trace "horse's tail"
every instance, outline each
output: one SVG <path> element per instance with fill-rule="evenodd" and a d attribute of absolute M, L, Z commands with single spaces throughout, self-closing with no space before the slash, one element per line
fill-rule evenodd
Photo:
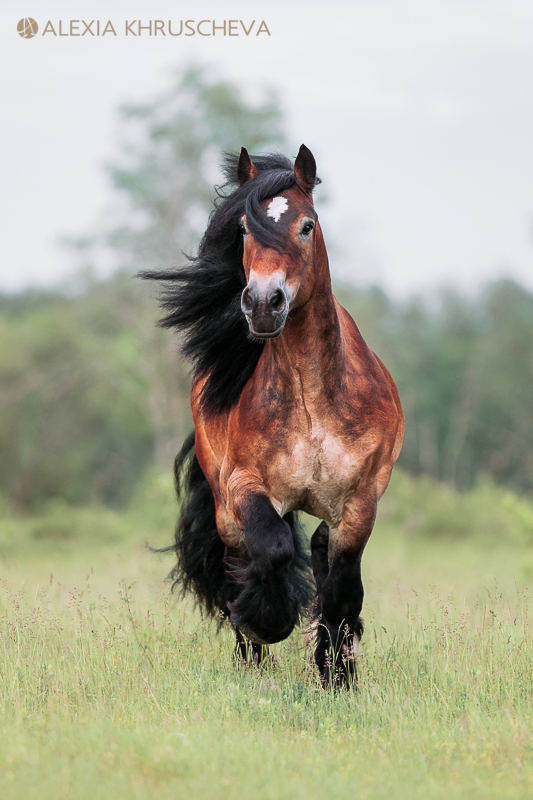
<path fill-rule="evenodd" d="M 230 598 L 230 587 L 225 573 L 223 561 L 225 547 L 217 532 L 214 496 L 197 459 L 195 451 L 195 435 L 194 430 L 187 438 L 175 459 L 174 468 L 175 481 L 180 510 L 175 532 L 175 544 L 168 550 L 175 550 L 178 562 L 169 575 L 173 580 L 173 590 L 179 587 L 184 593 L 191 591 L 195 594 L 197 601 L 206 613 L 215 616 L 226 611 L 227 603 Z"/>

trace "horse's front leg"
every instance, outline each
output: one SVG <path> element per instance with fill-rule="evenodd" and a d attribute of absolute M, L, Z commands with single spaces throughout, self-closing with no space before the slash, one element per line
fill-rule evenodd
<path fill-rule="evenodd" d="M 262 665 L 265 660 L 268 662 L 272 660 L 268 646 L 258 644 L 246 638 L 239 628 L 235 628 L 235 634 L 236 640 L 234 652 L 235 658 L 245 666 L 251 665 L 258 667 Z"/>
<path fill-rule="evenodd" d="M 241 588 L 239 579 L 246 570 L 249 560 L 247 553 L 243 554 L 243 547 L 231 548 L 226 547 L 223 561 L 228 578 L 229 594 L 226 607 L 222 612 L 225 617 L 231 617 L 231 608 Z M 234 656 L 237 661 L 246 666 L 261 666 L 264 661 L 272 661 L 268 646 L 256 643 L 245 636 L 241 630 L 234 625 L 234 630 L 236 639 L 234 651 Z"/>
<path fill-rule="evenodd" d="M 231 578 L 235 587 L 235 599 L 228 604 L 231 623 L 256 645 L 272 644 L 284 639 L 291 633 L 297 621 L 299 612 L 299 598 L 291 579 L 291 567 L 295 554 L 295 544 L 293 531 L 287 521 L 281 517 L 265 494 L 257 493 L 248 496 L 241 506 L 238 517 L 244 517 L 244 551 L 242 560 L 228 566 Z"/>
<path fill-rule="evenodd" d="M 360 617 L 364 593 L 361 575 L 361 558 L 374 524 L 377 503 L 374 491 L 354 493 L 345 504 L 340 525 L 330 530 L 323 522 L 312 537 L 312 560 L 318 595 L 315 628 L 315 659 L 324 684 L 353 685 L 357 677 L 356 658 L 359 642 L 363 632 L 363 625 Z"/>

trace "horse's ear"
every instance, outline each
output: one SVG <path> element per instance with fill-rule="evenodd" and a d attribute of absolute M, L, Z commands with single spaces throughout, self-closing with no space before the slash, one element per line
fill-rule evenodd
<path fill-rule="evenodd" d="M 311 194 L 317 183 L 316 168 L 316 163 L 313 154 L 303 143 L 300 148 L 294 164 L 294 170 L 298 184 L 307 193 Z"/>
<path fill-rule="evenodd" d="M 259 173 L 259 171 L 252 162 L 247 149 L 243 146 L 241 149 L 237 164 L 237 175 L 240 186 L 241 185 L 250 179 L 256 177 Z"/>

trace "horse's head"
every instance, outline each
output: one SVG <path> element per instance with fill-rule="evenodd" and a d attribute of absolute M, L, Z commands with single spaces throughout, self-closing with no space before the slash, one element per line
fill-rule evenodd
<path fill-rule="evenodd" d="M 250 205 L 240 221 L 243 238 L 243 263 L 247 284 L 241 295 L 241 308 L 246 317 L 251 334 L 258 339 L 276 338 L 281 334 L 290 310 L 303 305 L 311 296 L 315 281 L 315 243 L 317 216 L 313 206 L 312 192 L 317 181 L 315 160 L 310 150 L 302 144 L 294 164 L 294 180 L 289 187 L 263 199 L 259 197 L 255 207 Z M 260 172 L 252 162 L 246 149 L 242 147 L 237 166 L 237 172 L 240 184 L 259 178 Z"/>

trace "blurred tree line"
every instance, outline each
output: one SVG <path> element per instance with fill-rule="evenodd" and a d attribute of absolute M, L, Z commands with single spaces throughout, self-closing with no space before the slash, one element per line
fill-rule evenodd
<path fill-rule="evenodd" d="M 139 479 L 155 459 L 158 432 L 164 430 L 169 439 L 169 460 L 158 465 L 170 472 L 173 455 L 191 425 L 185 369 L 178 361 L 177 344 L 167 332 L 170 347 L 151 338 L 157 313 L 153 297 L 143 293 L 129 273 L 120 272 L 103 281 L 89 280 L 75 296 L 36 290 L 0 298 L 0 490 L 17 509 L 31 509 L 56 496 L 75 504 L 97 499 L 117 507 L 129 501 Z M 412 474 L 428 474 L 459 489 L 471 488 L 483 474 L 522 493 L 533 491 L 533 419 L 531 393 L 533 382 L 533 294 L 511 281 L 492 283 L 473 301 L 450 292 L 442 293 L 439 307 L 430 309 L 420 301 L 394 302 L 379 289 L 357 290 L 346 286 L 336 287 L 336 294 L 354 317 L 366 339 L 388 366 L 398 385 L 406 416 L 406 434 L 399 465 Z M 179 405 L 179 413 L 160 422 L 159 414 L 168 385 L 181 369 L 182 373 L 167 406 Z"/>
<path fill-rule="evenodd" d="M 70 244 L 81 268 L 76 283 L 64 291 L 36 291 L 0 297 L 0 492 L 16 510 L 33 510 L 56 498 L 73 505 L 96 501 L 119 507 L 130 501 L 141 477 L 151 465 L 170 471 L 173 457 L 190 426 L 188 368 L 178 359 L 178 341 L 156 327 L 155 289 L 132 278 L 139 269 L 167 267 L 185 261 L 179 250 L 191 250 L 206 226 L 221 151 L 237 151 L 244 142 L 252 152 L 273 149 L 291 152 L 283 135 L 281 113 L 274 97 L 255 104 L 245 101 L 233 84 L 209 81 L 200 70 L 192 69 L 177 78 L 170 90 L 148 105 L 121 109 L 121 158 L 109 169 L 117 200 L 96 231 Z M 530 394 L 533 383 L 533 295 L 515 283 L 504 281 L 490 285 L 472 301 L 448 290 L 431 308 L 418 299 L 396 303 L 377 288 L 361 290 L 339 285 L 335 293 L 354 317 L 369 344 L 386 363 L 397 382 L 406 415 L 406 437 L 399 463 L 412 474 L 426 473 L 459 489 L 469 488 L 484 474 L 523 493 L 533 490 L 533 419 Z M 111 277 L 96 280 L 97 267 L 105 261 Z"/>

